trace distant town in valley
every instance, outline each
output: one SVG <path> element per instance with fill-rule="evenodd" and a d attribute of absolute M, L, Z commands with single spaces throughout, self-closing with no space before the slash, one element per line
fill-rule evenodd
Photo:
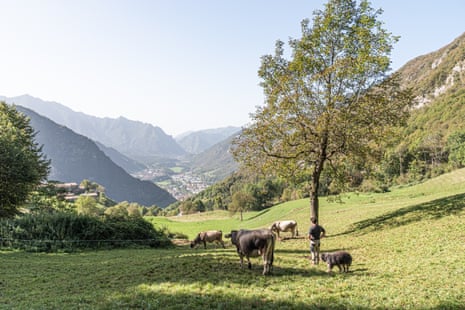
<path fill-rule="evenodd" d="M 182 201 L 200 192 L 210 186 L 212 182 L 208 182 L 202 174 L 198 174 L 191 171 L 184 171 L 169 173 L 167 173 L 165 168 L 158 168 L 152 167 L 133 174 L 133 176 L 139 179 L 151 181 L 170 193 L 174 197 L 178 200 Z"/>

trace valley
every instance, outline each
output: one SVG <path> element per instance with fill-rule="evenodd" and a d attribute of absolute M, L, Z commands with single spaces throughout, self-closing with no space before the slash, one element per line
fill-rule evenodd
<path fill-rule="evenodd" d="M 152 181 L 160 187 L 169 192 L 172 196 L 181 201 L 186 199 L 193 195 L 199 193 L 213 183 L 207 181 L 204 174 L 200 173 L 196 173 L 185 167 L 180 167 L 178 166 L 170 168 L 164 168 L 154 166 L 156 167 L 147 168 L 132 175 L 135 177 L 142 180 Z"/>

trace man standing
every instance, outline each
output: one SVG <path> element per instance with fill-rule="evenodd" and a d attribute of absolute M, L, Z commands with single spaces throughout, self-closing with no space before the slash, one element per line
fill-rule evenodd
<path fill-rule="evenodd" d="M 312 257 L 312 262 L 314 265 L 319 263 L 320 249 L 320 239 L 324 237 L 325 235 L 325 229 L 321 226 L 318 223 L 318 219 L 314 217 L 311 218 L 311 223 L 312 223 L 309 229 L 308 236 L 309 241 L 310 239 L 310 250 Z"/>

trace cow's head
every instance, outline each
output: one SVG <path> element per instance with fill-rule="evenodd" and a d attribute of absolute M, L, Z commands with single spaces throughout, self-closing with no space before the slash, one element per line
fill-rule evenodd
<path fill-rule="evenodd" d="M 236 230 L 232 230 L 231 232 L 225 235 L 225 238 L 230 238 L 232 243 L 232 244 L 236 244 L 237 236 L 238 231 Z"/>
<path fill-rule="evenodd" d="M 192 242 L 191 240 L 190 247 L 191 248 L 193 248 L 201 243 L 201 241 L 200 232 Z"/>
<path fill-rule="evenodd" d="M 328 253 L 322 253 L 321 255 L 321 259 L 323 262 L 327 262 L 328 260 Z"/>

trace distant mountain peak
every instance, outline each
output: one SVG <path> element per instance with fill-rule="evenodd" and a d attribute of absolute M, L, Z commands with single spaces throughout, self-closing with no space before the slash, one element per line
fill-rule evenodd
<path fill-rule="evenodd" d="M 5 98 L 7 102 L 23 106 L 32 110 L 54 121 L 71 129 L 77 133 L 81 134 L 108 147 L 114 148 L 124 155 L 142 162 L 149 162 L 154 158 L 164 157 L 169 158 L 174 158 L 182 156 L 186 154 L 182 147 L 178 145 L 176 141 L 159 127 L 143 122 L 130 120 L 122 116 L 118 118 L 101 118 L 74 111 L 64 105 L 54 102 L 46 101 L 27 95 L 17 96 L 19 97 Z"/>
<path fill-rule="evenodd" d="M 232 135 L 240 131 L 240 127 L 227 126 L 229 127 L 216 128 L 214 129 L 208 129 L 197 131 L 193 131 L 187 134 L 184 134 L 176 137 L 176 141 L 184 148 L 184 150 L 192 154 L 198 154 L 208 149 L 216 144 L 221 142 L 228 138 Z"/>

